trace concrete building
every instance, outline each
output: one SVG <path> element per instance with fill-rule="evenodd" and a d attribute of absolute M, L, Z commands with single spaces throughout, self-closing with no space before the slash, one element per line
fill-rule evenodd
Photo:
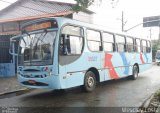
<path fill-rule="evenodd" d="M 72 8 L 74 5 L 75 4 L 59 2 L 43 0 L 19 0 L 4 9 L 0 11 L 0 52 L 1 50 L 0 59 L 0 77 L 14 76 L 15 75 L 15 71 L 16 65 L 15 67 L 16 61 L 12 59 L 14 58 L 9 54 L 9 41 L 11 37 L 20 33 L 20 29 L 22 24 L 28 21 L 30 21 L 36 19 L 48 17 L 54 17 L 61 16 L 78 20 L 90 23 L 92 23 L 92 16 L 93 12 L 88 10 L 82 12 L 76 13 L 72 10 Z"/>

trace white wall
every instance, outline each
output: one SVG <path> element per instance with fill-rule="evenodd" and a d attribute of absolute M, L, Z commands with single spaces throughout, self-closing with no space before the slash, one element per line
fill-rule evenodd
<path fill-rule="evenodd" d="M 77 12 L 79 13 L 74 13 L 73 15 L 73 19 L 85 22 L 92 23 L 93 23 L 93 15 L 92 14 L 88 14 L 83 12 Z"/>

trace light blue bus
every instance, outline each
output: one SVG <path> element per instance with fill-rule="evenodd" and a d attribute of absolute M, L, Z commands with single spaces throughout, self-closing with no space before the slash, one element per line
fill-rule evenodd
<path fill-rule="evenodd" d="M 19 42 L 17 56 L 18 60 L 17 73 L 18 81 L 24 86 L 32 88 L 42 88 L 61 89 L 65 89 L 78 86 L 82 86 L 87 92 L 93 91 L 97 83 L 113 79 L 117 79 L 127 77 L 134 80 L 138 77 L 138 73 L 150 69 L 152 61 L 151 44 L 149 40 L 142 39 L 131 36 L 121 33 L 114 32 L 107 29 L 103 27 L 74 20 L 58 17 L 53 18 L 45 18 L 36 20 L 26 23 L 22 27 L 22 34 L 18 36 L 12 38 L 11 43 L 18 39 Z"/>

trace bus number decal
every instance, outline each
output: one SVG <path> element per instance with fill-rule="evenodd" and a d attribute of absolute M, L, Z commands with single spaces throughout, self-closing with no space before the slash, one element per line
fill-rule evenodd
<path fill-rule="evenodd" d="M 111 61 L 112 57 L 112 55 L 110 54 L 105 54 L 105 59 L 104 68 L 108 67 L 106 68 L 108 68 L 111 79 L 115 79 L 119 78 L 117 74 Z"/>
<path fill-rule="evenodd" d="M 89 63 L 91 61 L 97 61 L 97 56 L 89 56 L 88 59 Z"/>

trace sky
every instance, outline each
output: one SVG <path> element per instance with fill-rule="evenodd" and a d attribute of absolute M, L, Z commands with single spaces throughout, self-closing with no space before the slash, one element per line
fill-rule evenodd
<path fill-rule="evenodd" d="M 2 0 L 2 1 L 0 1 L 0 10 L 4 9 L 6 7 L 12 3 L 13 3 L 18 0 Z M 3 2 L 3 1 L 6 1 L 6 2 Z M 8 3 L 7 2 L 8 2 Z"/>
<path fill-rule="evenodd" d="M 97 6 L 97 8 L 92 7 L 91 9 L 96 9 L 97 15 L 95 15 L 94 23 L 103 25 L 108 26 L 116 30 L 121 30 L 122 16 L 122 10 L 124 14 L 124 20 L 126 23 L 124 27 L 125 31 L 126 30 L 134 26 L 143 22 L 143 17 L 155 16 L 159 16 L 160 14 L 160 6 L 159 8 L 160 1 L 158 0 L 119 0 L 118 2 L 112 3 L 115 5 L 112 5 L 111 1 L 107 0 L 103 0 L 100 7 Z M 154 39 L 158 38 L 159 28 L 157 27 L 147 28 L 143 28 L 142 23 L 141 25 L 127 32 L 130 34 L 139 37 L 146 38 L 150 38 L 150 28 L 151 30 L 151 38 Z"/>
<path fill-rule="evenodd" d="M 143 17 L 154 16 L 159 16 L 160 14 L 160 9 L 159 4 L 160 6 L 160 0 L 114 0 L 116 2 L 112 2 L 113 0 L 102 0 L 102 2 L 100 4 L 99 2 L 89 8 L 89 9 L 94 11 L 97 14 L 94 14 L 93 19 L 94 24 L 102 25 L 117 31 L 121 31 L 122 14 L 122 10 L 124 14 L 124 20 L 126 23 L 124 27 L 125 31 L 126 30 L 138 24 L 143 22 Z M 127 32 L 129 33 L 129 34 L 144 38 L 150 38 L 150 28 L 151 30 L 151 38 L 154 39 L 158 38 L 159 30 L 159 28 L 157 27 L 147 28 L 143 28 L 143 26 L 141 25 Z M 0 10 L 4 8 L 9 5 L 10 5 L 9 3 L 5 3 L 1 1 L 0 2 Z M 68 2 L 72 2 L 75 0 L 53 0 L 56 1 Z M 18 0 L 16 0 L 5 0 L 3 1 L 14 2 Z M 95 0 L 97 1 L 99 0 Z"/>

